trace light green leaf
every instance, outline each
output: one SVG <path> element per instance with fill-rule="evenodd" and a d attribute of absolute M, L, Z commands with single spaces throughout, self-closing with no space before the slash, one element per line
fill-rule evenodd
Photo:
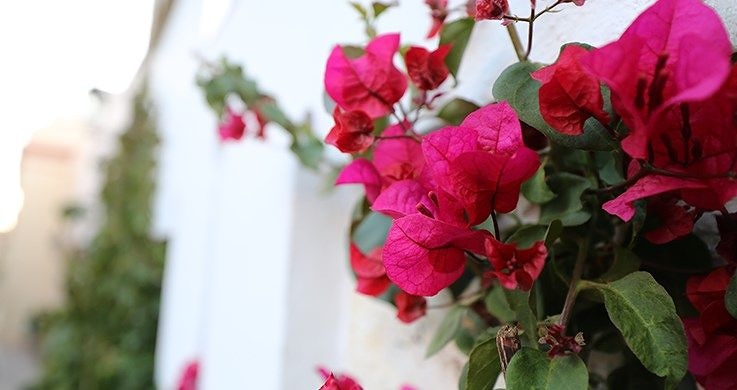
<path fill-rule="evenodd" d="M 725 304 L 728 311 L 734 318 L 737 318 L 737 270 L 734 275 L 731 279 L 726 291 L 725 298 Z"/>
<path fill-rule="evenodd" d="M 376 247 L 383 245 L 392 222 L 390 218 L 381 214 L 373 212 L 370 212 L 353 231 L 352 236 L 352 240 L 363 253 L 368 253 Z"/>
<path fill-rule="evenodd" d="M 445 25 L 442 30 L 440 36 L 440 44 L 452 44 L 450 52 L 446 58 L 445 62 L 451 74 L 456 77 L 463 54 L 467 45 L 473 28 L 475 23 L 472 18 L 462 18 Z"/>
<path fill-rule="evenodd" d="M 523 348 L 513 356 L 507 369 L 506 378 L 507 390 L 588 390 L 588 371 L 584 363 L 579 356 L 575 354 L 560 356 L 550 359 L 545 352 L 527 348 Z"/>
<path fill-rule="evenodd" d="M 573 149 L 596 150 L 606 151 L 615 149 L 617 145 L 603 126 L 592 118 L 585 123 L 584 134 L 576 136 L 564 135 L 549 126 L 542 117 L 539 110 L 539 101 L 538 92 L 541 84 L 537 81 L 531 78 L 530 74 L 540 68 L 542 65 L 529 62 L 518 62 L 504 70 L 493 86 L 493 94 L 496 99 L 508 101 L 518 114 L 521 120 L 540 131 L 553 142 Z"/>
<path fill-rule="evenodd" d="M 459 125 L 466 117 L 466 116 L 480 107 L 475 104 L 460 98 L 455 98 L 442 107 L 437 115 L 441 119 L 447 123 L 453 125 Z"/>
<path fill-rule="evenodd" d="M 546 178 L 544 166 L 541 166 L 535 174 L 535 175 L 523 183 L 521 187 L 521 194 L 532 203 L 543 204 L 551 200 L 556 197 L 556 194 L 551 191 L 546 182 Z"/>
<path fill-rule="evenodd" d="M 677 314 L 673 300 L 662 286 L 657 283 L 649 273 L 639 271 L 630 274 L 621 279 L 607 284 L 587 283 L 585 288 L 594 288 L 603 295 L 606 309 L 612 322 L 620 330 L 628 346 L 646 368 L 658 376 L 665 377 L 667 388 L 674 388 L 685 375 L 687 366 L 687 357 L 686 340 L 682 323 Z"/>
<path fill-rule="evenodd" d="M 563 172 L 551 176 L 548 180 L 548 184 L 557 197 L 549 202 L 541 206 L 540 223 L 546 224 L 551 223 L 554 219 L 559 219 L 564 226 L 575 226 L 583 224 L 590 218 L 590 213 L 582 209 L 583 205 L 580 199 L 585 190 L 591 187 L 591 183 L 585 178 L 569 173 Z"/>
<path fill-rule="evenodd" d="M 444 346 L 454 339 L 461 326 L 461 321 L 464 314 L 467 309 L 462 306 L 453 306 L 448 312 L 439 326 L 435 334 L 429 344 L 426 353 L 426 357 L 430 357 L 441 350 Z"/>

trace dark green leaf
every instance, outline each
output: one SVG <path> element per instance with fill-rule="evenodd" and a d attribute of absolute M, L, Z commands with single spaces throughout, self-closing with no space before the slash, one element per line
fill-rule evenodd
<path fill-rule="evenodd" d="M 545 235 L 545 244 L 549 249 L 555 241 L 560 237 L 563 231 L 563 225 L 561 221 L 555 218 L 549 225 Z"/>
<path fill-rule="evenodd" d="M 535 242 L 543 240 L 548 229 L 548 226 L 544 225 L 528 225 L 520 228 L 507 239 L 507 242 L 516 243 L 519 248 L 527 248 L 532 246 Z"/>
<path fill-rule="evenodd" d="M 443 107 L 440 110 L 437 115 L 439 118 L 452 125 L 459 125 L 465 118 L 468 114 L 479 108 L 476 104 L 473 103 L 460 98 L 455 98 L 449 102 Z"/>
<path fill-rule="evenodd" d="M 467 378 L 463 388 L 467 390 L 485 390 L 492 389 L 501 371 L 501 366 L 495 337 L 486 337 L 473 348 L 470 355 L 468 365 Z"/>
<path fill-rule="evenodd" d="M 467 308 L 460 306 L 453 306 L 446 314 L 429 344 L 426 353 L 426 357 L 430 357 L 442 349 L 447 344 L 454 339 L 461 326 L 461 320 Z"/>
<path fill-rule="evenodd" d="M 556 194 L 551 191 L 546 182 L 545 171 L 544 166 L 541 166 L 532 178 L 523 183 L 521 187 L 521 194 L 532 203 L 543 204 L 551 200 L 556 197 Z"/>
<path fill-rule="evenodd" d="M 553 175 L 548 179 L 548 183 L 553 192 L 557 194 L 557 197 L 551 201 L 541 206 L 540 223 L 546 224 L 551 223 L 554 219 L 559 219 L 564 226 L 575 226 L 583 224 L 590 218 L 590 214 L 583 209 L 583 205 L 580 199 L 585 190 L 591 187 L 591 183 L 586 178 L 568 173 L 563 172 Z"/>
<path fill-rule="evenodd" d="M 617 280 L 639 269 L 641 262 L 637 255 L 625 247 L 614 244 L 614 259 L 612 264 L 610 267 L 599 279 L 609 282 Z"/>
<path fill-rule="evenodd" d="M 362 252 L 367 253 L 379 246 L 383 245 L 392 222 L 390 218 L 381 214 L 373 212 L 370 212 L 355 229 L 352 234 L 352 240 Z"/>
<path fill-rule="evenodd" d="M 734 318 L 737 318 L 737 270 L 731 279 L 726 291 L 725 298 L 725 304 L 728 311 Z"/>
<path fill-rule="evenodd" d="M 506 375 L 507 390 L 584 390 L 588 389 L 588 371 L 584 363 L 579 356 L 575 354 L 560 356 L 550 359 L 546 353 L 533 349 L 523 348 L 514 355 L 508 367 Z"/>
<path fill-rule="evenodd" d="M 541 67 L 540 65 L 528 62 L 518 62 L 504 70 L 493 86 L 493 94 L 496 99 L 508 101 L 516 111 L 521 120 L 545 134 L 551 141 L 573 149 L 596 150 L 611 150 L 616 148 L 616 143 L 602 125 L 592 118 L 585 123 L 584 134 L 576 136 L 564 135 L 549 126 L 542 117 L 539 110 L 539 101 L 538 92 L 541 84 L 537 81 L 531 78 L 530 74 Z"/>
<path fill-rule="evenodd" d="M 451 74 L 456 77 L 462 57 L 469 40 L 474 24 L 474 20 L 470 18 L 462 18 L 445 25 L 442 30 L 440 36 L 440 44 L 451 44 L 452 48 L 445 60 L 445 62 Z"/>
<path fill-rule="evenodd" d="M 524 330 L 523 339 L 527 340 L 527 346 L 536 349 L 538 348 L 538 335 L 537 318 L 530 305 L 530 293 L 520 290 L 508 290 L 504 289 L 505 295 L 510 307 L 516 314 L 516 319 L 520 324 Z"/>
<path fill-rule="evenodd" d="M 548 247 L 559 238 L 563 227 L 560 220 L 555 219 L 548 225 L 529 225 L 523 226 L 512 234 L 506 241 L 515 243 L 520 248 L 530 248 L 535 242 L 544 240 L 546 245 Z"/>
<path fill-rule="evenodd" d="M 622 171 L 622 161 L 621 154 L 615 151 L 609 152 L 597 152 L 595 156 L 599 177 L 605 184 L 612 185 L 618 184 L 625 180 Z"/>
<path fill-rule="evenodd" d="M 594 288 L 603 295 L 606 309 L 612 322 L 621 332 L 628 346 L 647 369 L 659 376 L 666 377 L 667 388 L 674 388 L 685 375 L 687 364 L 686 341 L 683 326 L 676 312 L 673 301 L 664 288 L 657 283 L 649 273 L 640 271 L 632 273 L 617 281 L 605 284 L 587 283 L 588 288 Z"/>

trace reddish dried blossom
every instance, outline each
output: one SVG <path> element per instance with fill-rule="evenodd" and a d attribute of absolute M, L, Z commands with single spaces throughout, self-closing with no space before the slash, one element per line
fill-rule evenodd
<path fill-rule="evenodd" d="M 449 12 L 447 7 L 449 2 L 446 0 L 425 0 L 425 4 L 430 8 L 430 11 L 432 22 L 431 26 L 426 36 L 426 40 L 432 38 L 439 34 L 442 29 L 444 22 L 447 17 Z"/>
<path fill-rule="evenodd" d="M 509 14 L 510 8 L 507 0 L 476 0 L 476 11 L 474 17 L 476 21 L 488 19 L 497 20 L 501 20 L 504 16 Z"/>
<path fill-rule="evenodd" d="M 410 323 L 422 317 L 426 314 L 427 302 L 424 297 L 410 294 L 404 291 L 400 291 L 395 295 L 394 300 L 397 307 L 397 318 L 404 323 Z"/>
<path fill-rule="evenodd" d="M 728 313 L 725 304 L 725 293 L 729 282 L 734 273 L 734 267 L 721 267 L 705 276 L 695 276 L 688 279 L 686 295 L 701 315 L 697 318 L 687 318 L 683 320 L 688 341 L 689 369 L 699 383 L 707 389 L 730 389 L 737 388 L 737 333 L 737 320 Z"/>
<path fill-rule="evenodd" d="M 326 91 L 339 107 L 347 111 L 358 110 L 364 111 L 370 118 L 377 118 L 392 112 L 393 106 L 403 95 L 407 87 L 406 76 L 393 65 L 393 58 L 399 47 L 399 34 L 387 34 L 375 37 L 366 47 L 364 55 L 355 59 L 349 59 L 340 46 L 336 46 L 331 53 L 327 61 L 324 81 Z"/>
<path fill-rule="evenodd" d="M 391 283 L 386 273 L 381 257 L 382 247 L 376 248 L 366 255 L 353 243 L 350 244 L 350 263 L 353 270 L 356 275 L 357 281 L 356 291 L 360 293 L 372 296 L 376 296 L 380 295 L 386 291 Z"/>
<path fill-rule="evenodd" d="M 540 328 L 541 336 L 538 342 L 549 346 L 548 356 L 552 358 L 556 356 L 572 353 L 576 354 L 580 352 L 582 348 L 585 344 L 582 332 L 579 332 L 573 337 L 565 335 L 565 326 L 558 324 L 552 324 Z"/>
<path fill-rule="evenodd" d="M 592 117 L 605 124 L 609 122 L 608 114 L 603 110 L 604 103 L 601 92 L 599 80 L 583 68 L 579 60 L 589 52 L 584 48 L 576 45 L 568 45 L 563 48 L 557 61 L 552 65 L 543 68 L 533 73 L 532 77 L 542 83 L 539 91 L 540 111 L 544 119 L 549 125 L 563 134 L 574 135 L 582 134 L 586 120 Z"/>
<path fill-rule="evenodd" d="M 351 153 L 362 152 L 369 148 L 373 143 L 374 139 L 373 133 L 374 129 L 373 121 L 365 112 L 358 110 L 347 111 L 343 112 L 336 106 L 332 114 L 336 124 L 325 138 L 325 142 L 335 146 L 344 153 Z"/>
<path fill-rule="evenodd" d="M 424 48 L 415 46 L 410 47 L 405 56 L 405 61 L 408 73 L 411 80 L 420 90 L 427 91 L 435 89 L 448 77 L 449 71 L 445 63 L 445 59 L 450 51 L 451 45 L 441 45 L 435 51 L 430 52 Z"/>
<path fill-rule="evenodd" d="M 243 136 L 246 129 L 246 125 L 242 114 L 236 112 L 229 107 L 225 111 L 225 117 L 218 127 L 218 133 L 221 141 L 236 140 L 240 140 Z"/>
<path fill-rule="evenodd" d="M 485 277 L 490 277 L 497 278 L 502 286 L 507 289 L 521 289 L 525 291 L 529 291 L 543 269 L 547 255 L 547 249 L 543 241 L 539 241 L 533 244 L 530 248 L 522 249 L 518 249 L 516 244 L 506 244 L 498 241 L 492 237 L 488 237 L 485 244 L 486 248 L 486 256 L 489 260 L 492 266 L 492 270 L 487 272 Z"/>

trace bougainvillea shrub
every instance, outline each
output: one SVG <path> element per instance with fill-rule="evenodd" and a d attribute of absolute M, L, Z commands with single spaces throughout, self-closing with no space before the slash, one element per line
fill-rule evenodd
<path fill-rule="evenodd" d="M 483 0 L 455 3 L 428 0 L 428 39 L 439 35 L 439 43 L 403 46 L 400 32 L 377 34 L 373 21 L 390 6 L 376 2 L 369 8 L 353 2 L 367 26 L 367 43 L 334 46 L 326 60 L 324 83 L 335 123 L 324 141 L 352 157 L 337 176 L 336 185 L 361 185 L 366 194 L 357 207 L 351 235 L 350 262 L 356 277 L 356 291 L 395 305 L 399 321 L 419 322 L 427 311 L 442 307 L 446 314 L 428 348 L 428 356 L 453 343 L 469 357 L 458 384 L 461 389 L 490 389 L 501 375 L 508 389 L 692 388 L 737 389 L 737 215 L 731 202 L 737 195 L 737 68 L 732 44 L 718 14 L 700 0 L 658 0 L 637 17 L 619 38 L 599 48 L 578 42 L 562 44 L 559 57 L 552 65 L 531 61 L 534 24 L 539 17 L 562 17 L 551 11 L 586 12 L 584 1 L 531 1 L 527 10 L 512 10 L 507 1 Z M 447 99 L 474 22 L 485 19 L 496 20 L 509 34 L 519 61 L 506 68 L 491 87 L 495 100 L 479 106 L 462 99 Z M 249 107 L 257 101 L 238 88 L 214 89 L 228 75 L 227 71 L 209 73 L 202 80 L 209 103 L 217 110 L 234 93 Z M 325 373 L 325 388 L 360 388 L 355 379 Z M 418 119 L 433 116 L 446 124 L 434 129 L 418 128 Z M 426 299 L 448 290 L 454 302 L 435 306 Z M 516 25 L 527 23 L 528 40 L 518 36 Z M 248 84 L 242 76 L 223 85 Z M 231 112 L 219 109 L 226 121 Z"/>

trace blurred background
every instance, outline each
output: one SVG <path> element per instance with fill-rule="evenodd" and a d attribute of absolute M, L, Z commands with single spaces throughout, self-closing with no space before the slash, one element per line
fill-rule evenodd
<path fill-rule="evenodd" d="M 355 188 L 331 189 L 327 177 L 302 168 L 288 149 L 287 137 L 276 127 L 267 128 L 267 141 L 248 139 L 235 143 L 221 143 L 217 136 L 217 118 L 208 108 L 194 80 L 203 60 L 216 61 L 223 55 L 238 63 L 295 118 L 311 114 L 314 130 L 322 137 L 332 126 L 332 118 L 324 111 L 322 98 L 324 62 L 334 43 L 364 43 L 363 25 L 346 1 L 166 0 L 29 0 L 0 4 L 0 46 L 5 52 L 0 70 L 0 389 L 177 389 L 182 379 L 196 375 L 200 389 L 317 389 L 322 381 L 314 368 L 319 365 L 355 375 L 367 389 L 397 389 L 404 383 L 426 390 L 454 388 L 465 358 L 452 346 L 425 361 L 425 347 L 443 313 L 433 309 L 423 320 L 402 326 L 391 306 L 353 293 L 354 281 L 347 264 L 349 215 L 361 192 Z M 552 17 L 537 23 L 535 61 L 552 62 L 563 42 L 584 41 L 598 46 L 616 37 L 651 0 L 593 0 L 575 14 L 575 28 Z M 494 21 L 476 24 L 452 94 L 483 104 L 491 99 L 489 86 L 502 69 L 516 60 L 505 33 Z M 423 39 L 431 20 L 422 0 L 405 0 L 379 20 L 379 32 L 401 31 L 403 44 L 436 45 Z M 737 22 L 733 0 L 710 0 L 728 21 Z M 529 0 L 513 0 L 513 10 L 529 7 Z"/>
<path fill-rule="evenodd" d="M 452 386 L 463 363 L 457 351 L 435 358 L 435 365 L 421 361 L 432 321 L 407 328 L 394 319 L 393 307 L 353 294 L 353 279 L 347 266 L 347 229 L 359 189 L 330 190 L 329 178 L 303 169 L 288 150 L 287 136 L 277 127 L 267 129 L 267 141 L 247 139 L 237 143 L 221 143 L 217 136 L 217 118 L 207 107 L 194 79 L 203 61 L 216 61 L 223 55 L 244 66 L 249 75 L 278 100 L 289 116 L 301 118 L 310 113 L 315 131 L 322 137 L 333 124 L 322 103 L 324 61 L 335 43 L 364 43 L 363 25 L 348 2 L 269 2 L 226 0 L 175 0 L 99 1 L 72 0 L 67 2 L 35 1 L 0 5 L 0 46 L 10 53 L 2 67 L 0 154 L 0 389 L 38 388 L 43 389 L 174 389 L 197 366 L 199 388 L 297 389 L 319 387 L 323 380 L 314 370 L 319 365 L 361 377 L 379 369 L 373 388 L 397 388 L 404 383 L 431 386 L 430 372 L 437 372 L 434 386 Z M 403 31 L 404 42 L 422 42 L 430 21 L 423 2 L 408 2 L 386 14 L 378 24 L 381 31 Z"/>

